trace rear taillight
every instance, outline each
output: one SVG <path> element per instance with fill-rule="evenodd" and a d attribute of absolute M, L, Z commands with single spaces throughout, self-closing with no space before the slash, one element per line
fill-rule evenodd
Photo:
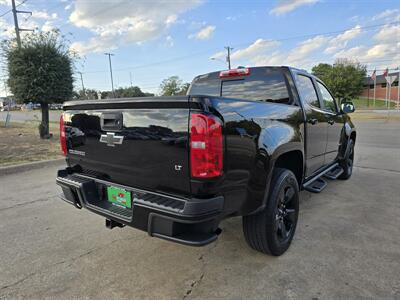
<path fill-rule="evenodd" d="M 250 75 L 250 69 L 248 68 L 242 68 L 238 69 L 233 69 L 222 71 L 220 72 L 219 76 L 220 78 L 237 77 L 242 76 L 246 76 Z"/>
<path fill-rule="evenodd" d="M 66 135 L 64 121 L 63 114 L 61 114 L 60 121 L 60 141 L 61 149 L 65 157 L 67 154 L 67 150 Z"/>
<path fill-rule="evenodd" d="M 190 117 L 190 152 L 191 176 L 197 178 L 210 178 L 219 176 L 222 174 L 223 166 L 223 151 L 222 122 L 217 118 L 213 116 L 196 113 L 192 113 Z"/>

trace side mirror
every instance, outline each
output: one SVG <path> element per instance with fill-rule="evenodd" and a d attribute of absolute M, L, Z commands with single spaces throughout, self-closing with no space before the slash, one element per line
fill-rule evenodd
<path fill-rule="evenodd" d="M 355 111 L 355 107 L 353 103 L 351 102 L 345 102 L 341 103 L 341 108 L 342 112 L 347 113 L 353 113 Z"/>

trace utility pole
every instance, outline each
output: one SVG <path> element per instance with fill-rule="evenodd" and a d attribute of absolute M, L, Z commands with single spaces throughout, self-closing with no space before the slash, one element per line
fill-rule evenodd
<path fill-rule="evenodd" d="M 233 51 L 233 48 L 228 46 L 225 46 L 227 47 L 223 47 L 227 50 L 227 55 L 226 60 L 228 64 L 228 69 L 231 69 L 231 62 L 230 53 L 232 49 Z"/>
<path fill-rule="evenodd" d="M 12 10 L 14 21 L 15 30 L 17 43 L 19 48 L 21 47 L 21 43 L 20 34 L 21 31 L 34 31 L 31 29 L 25 29 L 19 28 L 18 19 L 17 13 L 26 13 L 32 15 L 32 12 L 28 11 L 22 11 L 16 10 L 15 0 L 11 0 L 12 4 Z"/>
<path fill-rule="evenodd" d="M 108 56 L 109 60 L 109 64 L 110 72 L 111 79 L 112 93 L 114 98 L 115 98 L 114 85 L 113 80 L 112 67 L 111 60 L 111 56 L 114 56 L 114 54 L 110 53 L 103 53 Z"/>
<path fill-rule="evenodd" d="M 12 9 L 14 21 L 16 37 L 18 46 L 19 48 L 21 47 L 20 32 L 18 22 L 17 12 L 15 2 L 15 0 L 12 0 Z"/>
<path fill-rule="evenodd" d="M 133 87 L 132 80 L 132 74 L 133 73 L 129 72 L 130 78 L 130 83 L 131 89 Z"/>
<path fill-rule="evenodd" d="M 83 77 L 82 72 L 77 72 L 80 74 L 81 82 L 83 93 L 85 98 L 87 98 L 86 95 L 85 89 L 83 81 Z"/>

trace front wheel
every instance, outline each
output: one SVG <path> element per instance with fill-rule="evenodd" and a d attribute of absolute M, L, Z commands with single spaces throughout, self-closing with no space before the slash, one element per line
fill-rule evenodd
<path fill-rule="evenodd" d="M 342 167 L 344 171 L 338 178 L 344 180 L 346 180 L 350 178 L 352 174 L 354 159 L 354 141 L 351 139 L 350 138 L 348 148 L 349 146 L 349 150 L 346 156 L 343 160 L 339 162 L 340 166 Z"/>
<path fill-rule="evenodd" d="M 246 240 L 250 247 L 261 252 L 275 256 L 281 256 L 289 247 L 294 235 L 297 223 L 299 208 L 299 190 L 297 181 L 295 176 L 290 170 L 277 168 L 274 172 L 271 182 L 270 192 L 267 204 L 263 211 L 256 214 L 243 217 L 243 229 Z"/>

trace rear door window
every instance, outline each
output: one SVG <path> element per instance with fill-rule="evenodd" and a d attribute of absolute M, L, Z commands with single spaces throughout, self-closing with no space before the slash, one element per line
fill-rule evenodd
<path fill-rule="evenodd" d="M 252 73 L 249 78 L 245 78 L 236 80 L 226 80 L 222 81 L 221 96 L 229 98 L 245 99 L 247 100 L 271 102 L 289 104 L 291 102 L 283 72 L 276 70 L 268 70 L 263 69 L 259 70 L 251 69 Z"/>
<path fill-rule="evenodd" d="M 310 77 L 302 75 L 298 75 L 296 76 L 297 80 L 297 87 L 303 101 L 304 101 L 308 104 L 315 107 L 320 108 L 320 103 L 318 99 L 317 93 L 312 82 L 312 80 Z"/>
<path fill-rule="evenodd" d="M 188 95 L 201 95 L 216 96 L 216 97 L 220 96 L 220 92 L 221 82 L 219 79 L 211 79 L 206 78 L 202 79 L 195 79 L 188 92 Z"/>
<path fill-rule="evenodd" d="M 321 83 L 317 81 L 318 86 L 321 94 L 324 106 L 324 109 L 330 112 L 335 113 L 337 112 L 336 104 L 334 99 L 333 97 L 325 86 Z"/>

